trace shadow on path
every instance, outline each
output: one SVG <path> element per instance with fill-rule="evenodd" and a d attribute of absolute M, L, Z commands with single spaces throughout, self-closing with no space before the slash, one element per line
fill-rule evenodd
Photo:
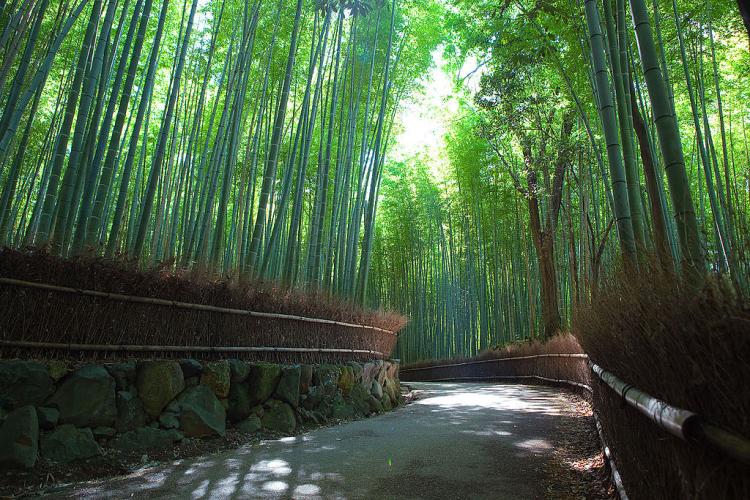
<path fill-rule="evenodd" d="M 540 498 L 545 496 L 544 466 L 551 460 L 559 428 L 564 428 L 571 402 L 565 394 L 549 388 L 517 385 L 428 383 L 411 383 L 412 387 L 421 391 L 420 399 L 401 409 L 381 416 L 245 447 L 211 456 L 177 461 L 105 481 L 75 485 L 54 495 L 63 498 L 246 498 L 250 497 L 291 498 Z"/>

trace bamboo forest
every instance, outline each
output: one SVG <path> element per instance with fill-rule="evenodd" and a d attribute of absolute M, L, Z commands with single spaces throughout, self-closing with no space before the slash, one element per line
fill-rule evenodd
<path fill-rule="evenodd" d="M 746 498 L 750 495 L 750 393 L 750 19 L 749 0 L 0 0 L 0 496 L 215 498 Z"/>
<path fill-rule="evenodd" d="M 171 0 L 9 0 L 0 4 L 0 99 L 0 240 L 10 248 L 43 247 L 62 257 L 92 254 L 175 268 L 194 268 L 324 291 L 348 301 L 397 310 L 411 319 L 397 352 L 404 360 L 472 354 L 520 339 L 548 337 L 570 324 L 573 307 L 595 297 L 600 278 L 625 262 L 636 273 L 646 259 L 701 280 L 705 271 L 724 273 L 738 291 L 746 292 L 749 185 L 750 59 L 741 3 L 670 0 L 516 2 L 448 0 Z M 423 128 L 415 112 L 438 124 L 438 129 Z"/>

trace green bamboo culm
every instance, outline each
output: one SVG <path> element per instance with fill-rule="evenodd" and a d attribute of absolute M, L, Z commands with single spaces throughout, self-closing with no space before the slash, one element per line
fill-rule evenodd
<path fill-rule="evenodd" d="M 257 213 L 249 250 L 249 257 L 250 265 L 257 274 L 259 270 L 261 241 L 269 200 L 277 166 L 283 131 L 284 120 L 286 112 L 297 46 L 302 8 L 302 0 L 298 0 L 294 22 L 284 78 L 270 144 L 270 148 L 266 161 Z"/>
<path fill-rule="evenodd" d="M 52 161 L 51 174 L 42 207 L 40 223 L 35 242 L 40 245 L 46 245 L 52 235 L 58 199 L 58 187 L 63 171 L 71 131 L 87 65 L 88 56 L 92 45 L 101 5 L 101 1 L 96 1 L 92 8 L 79 54 L 75 75 L 68 95 L 63 123 L 57 137 L 54 155 Z"/>
<path fill-rule="evenodd" d="M 649 95 L 659 142 L 664 164 L 677 226 L 678 238 L 682 254 L 683 270 L 696 285 L 702 282 L 703 270 L 703 254 L 696 216 L 683 156 L 681 140 L 675 114 L 660 64 L 647 9 L 644 0 L 630 0 L 631 11 L 643 72 Z"/>
<path fill-rule="evenodd" d="M 614 106 L 610 90 L 610 84 L 606 65 L 604 43 L 601 26 L 599 11 L 595 0 L 585 0 L 585 10 L 595 75 L 594 82 L 598 96 L 598 104 L 604 132 L 611 179 L 615 215 L 620 244 L 625 258 L 632 263 L 636 262 L 636 248 L 627 189 L 627 184 L 622 153 L 617 130 L 617 123 Z"/>
<path fill-rule="evenodd" d="M 371 249 L 374 225 L 374 208 L 377 201 L 376 196 L 381 165 L 381 144 L 388 97 L 390 66 L 390 60 L 393 44 L 393 37 L 396 9 L 396 0 L 393 0 L 391 7 L 391 16 L 388 46 L 386 53 L 385 72 L 383 80 L 383 87 L 373 154 L 372 167 L 372 177 L 370 181 L 369 198 L 370 208 L 365 215 L 365 230 L 360 263 L 359 279 L 357 284 L 356 293 L 357 299 L 363 303 L 365 299 L 371 256 Z"/>
<path fill-rule="evenodd" d="M 135 242 L 131 254 L 137 256 L 142 253 L 154 200 L 156 188 L 164 159 L 167 139 L 173 114 L 182 72 L 184 67 L 187 50 L 197 6 L 197 0 L 193 0 L 187 26 L 180 51 L 170 94 L 168 100 L 164 118 L 160 131 L 149 179 Z"/>
<path fill-rule="evenodd" d="M 725 250 L 727 238 L 723 218 L 722 208 L 717 198 L 717 191 L 714 187 L 712 168 L 706 147 L 700 122 L 700 113 L 698 109 L 685 47 L 683 32 L 676 2 L 672 0 L 675 23 L 679 44 L 684 77 L 691 108 L 692 115 L 696 136 L 696 140 L 705 177 L 706 190 L 714 220 L 714 227 L 717 243 L 721 256 L 719 260 L 720 266 L 724 269 L 729 263 L 728 255 Z M 705 131 L 710 134 L 708 127 Z"/>
<path fill-rule="evenodd" d="M 628 198 L 636 248 L 641 253 L 645 248 L 645 235 L 643 213 L 640 195 L 640 186 L 632 134 L 632 120 L 629 113 L 630 102 L 627 66 L 627 56 L 623 49 L 625 40 L 624 31 L 620 33 L 622 27 L 619 23 L 620 15 L 625 16 L 620 10 L 623 6 L 623 0 L 617 0 L 617 8 L 618 24 L 616 29 L 614 22 L 614 15 L 611 8 L 610 0 L 604 0 L 604 14 L 614 86 L 623 157 L 623 162 L 627 184 Z"/>
<path fill-rule="evenodd" d="M 439 0 L 429 0 L 398 10 L 399 0 L 214 0 L 208 2 L 157 0 L 22 0 L 0 10 L 0 119 L 0 238 L 13 247 L 51 244 L 49 250 L 62 258 L 90 255 L 129 259 L 146 268 L 161 263 L 181 269 L 195 268 L 270 281 L 285 281 L 284 286 L 339 291 L 348 301 L 366 297 L 376 229 L 378 195 L 400 101 L 411 94 L 417 75 L 425 73 L 439 38 L 427 21 L 440 11 Z"/>

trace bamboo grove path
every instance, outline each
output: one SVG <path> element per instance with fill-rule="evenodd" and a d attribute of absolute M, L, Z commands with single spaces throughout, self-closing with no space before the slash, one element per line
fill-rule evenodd
<path fill-rule="evenodd" d="M 203 458 L 177 461 L 141 471 L 130 476 L 74 486 L 51 494 L 56 498 L 426 498 L 539 498 L 545 496 L 545 468 L 570 418 L 571 397 L 555 389 L 533 386 L 480 383 L 414 383 L 413 387 L 421 391 L 421 397 L 411 404 L 389 414 L 238 449 Z"/>

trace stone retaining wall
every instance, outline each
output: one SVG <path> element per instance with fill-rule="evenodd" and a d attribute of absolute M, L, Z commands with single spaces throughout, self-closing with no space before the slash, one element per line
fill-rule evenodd
<path fill-rule="evenodd" d="M 228 360 L 209 362 L 185 360 L 156 360 L 78 365 L 57 360 L 47 361 L 3 360 L 0 366 L 0 465 L 33 468 L 39 458 L 53 462 L 65 463 L 98 456 L 106 447 L 130 452 L 170 446 L 182 440 L 223 436 L 229 426 L 249 434 L 264 431 L 291 435 L 299 425 L 322 425 L 332 420 L 344 420 L 388 411 L 402 403 L 397 363 L 389 361 L 359 363 L 308 365 L 286 365 Z"/>

